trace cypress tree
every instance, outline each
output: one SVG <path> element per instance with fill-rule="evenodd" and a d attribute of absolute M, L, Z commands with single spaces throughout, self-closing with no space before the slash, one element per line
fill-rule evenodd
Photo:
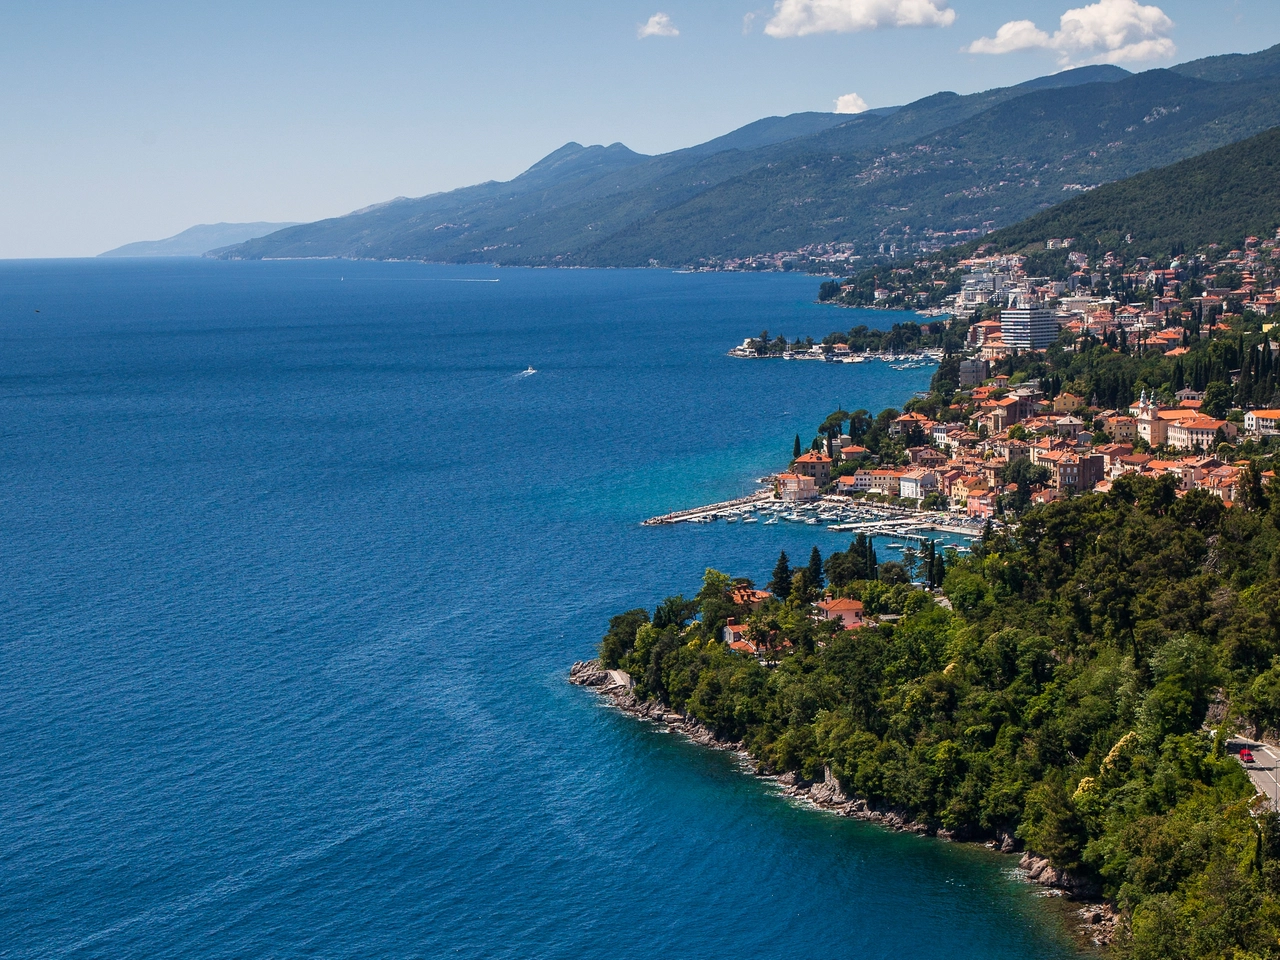
<path fill-rule="evenodd" d="M 796 434 L 795 437 L 793 449 L 793 460 L 798 459 L 801 455 L 802 448 L 799 434 Z"/>
<path fill-rule="evenodd" d="M 773 577 L 768 586 L 769 590 L 780 599 L 784 601 L 790 597 L 792 581 L 792 575 L 786 551 L 782 551 L 773 572 Z"/>
<path fill-rule="evenodd" d="M 823 577 L 822 558 L 818 548 L 816 545 L 812 548 L 808 563 L 807 573 L 810 586 L 816 589 L 821 590 L 825 585 Z"/>

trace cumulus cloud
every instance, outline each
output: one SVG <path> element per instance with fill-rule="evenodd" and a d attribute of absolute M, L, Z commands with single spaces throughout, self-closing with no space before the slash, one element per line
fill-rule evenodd
<path fill-rule="evenodd" d="M 637 28 L 637 35 L 639 39 L 651 37 L 675 37 L 679 35 L 679 31 L 666 13 L 658 12 L 651 16 L 648 21 Z"/>
<path fill-rule="evenodd" d="M 948 0 L 775 0 L 773 16 L 765 27 L 765 33 L 776 38 L 788 38 L 828 32 L 846 33 L 890 27 L 948 27 L 955 21 L 956 13 L 948 7 Z"/>
<path fill-rule="evenodd" d="M 1056 51 L 1063 65 L 1090 63 L 1141 61 L 1171 57 L 1177 50 L 1169 35 L 1174 26 L 1173 21 L 1156 5 L 1140 5 L 1136 0 L 1100 0 L 1087 6 L 1066 11 L 1060 18 L 1059 29 L 1051 35 L 1028 20 L 1010 21 L 1001 26 L 993 38 L 980 38 L 965 48 L 969 53 L 1000 54 L 1031 49 L 1046 49 Z"/>
<path fill-rule="evenodd" d="M 865 100 L 856 93 L 848 93 L 837 98 L 835 102 L 837 114 L 857 114 L 867 111 L 869 107 Z"/>

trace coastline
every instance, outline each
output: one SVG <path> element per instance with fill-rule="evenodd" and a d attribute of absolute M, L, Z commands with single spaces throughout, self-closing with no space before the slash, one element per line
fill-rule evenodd
<path fill-rule="evenodd" d="M 1071 911 L 1081 939 L 1096 947 L 1107 947 L 1114 941 L 1121 917 L 1113 905 L 1100 899 L 1090 884 L 1052 867 L 1048 859 L 1017 849 L 1018 841 L 1007 832 L 994 836 L 964 835 L 910 819 L 900 811 L 875 809 L 865 799 L 847 796 L 828 768 L 822 781 L 805 781 L 794 772 L 777 773 L 761 766 L 742 742 L 724 741 L 697 720 L 655 701 L 641 701 L 634 695 L 632 679 L 622 670 L 604 670 L 597 659 L 573 662 L 567 679 L 570 684 L 589 688 L 614 709 L 632 718 L 665 725 L 666 730 L 703 747 L 734 753 L 753 776 L 778 783 L 782 796 L 834 815 L 871 823 L 896 832 L 910 833 L 947 842 L 972 842 L 1008 856 L 1020 856 L 1014 872 L 1024 881 L 1042 887 L 1046 896 L 1063 897 L 1080 907 Z"/>

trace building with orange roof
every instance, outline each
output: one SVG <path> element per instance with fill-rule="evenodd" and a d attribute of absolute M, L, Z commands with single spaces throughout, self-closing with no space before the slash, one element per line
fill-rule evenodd
<path fill-rule="evenodd" d="M 827 621 L 838 620 L 844 630 L 857 629 L 864 625 L 864 606 L 860 601 L 847 598 L 838 598 L 820 601 L 817 605 L 820 618 Z"/>
<path fill-rule="evenodd" d="M 825 487 L 830 481 L 833 461 L 831 457 L 817 451 L 811 451 L 797 458 L 793 464 L 793 473 L 813 478 L 817 487 Z"/>
<path fill-rule="evenodd" d="M 1254 410 L 1246 412 L 1244 418 L 1244 428 L 1247 433 L 1255 437 L 1270 436 L 1280 434 L 1280 410 L 1269 409 L 1265 410 Z"/>
<path fill-rule="evenodd" d="M 909 432 L 913 426 L 920 428 L 927 436 L 934 423 L 925 416 L 917 412 L 911 412 L 898 417 L 889 425 L 889 435 L 894 436 L 901 436 Z"/>
<path fill-rule="evenodd" d="M 732 648 L 735 642 L 747 643 L 746 636 L 749 625 L 737 623 L 736 618 L 728 618 L 722 632 L 722 640 Z M 754 644 L 749 644 L 751 654 L 756 652 Z"/>
<path fill-rule="evenodd" d="M 1236 435 L 1236 427 L 1234 423 L 1202 415 L 1195 411 L 1190 411 L 1194 416 L 1170 422 L 1166 431 L 1166 444 L 1180 450 L 1207 450 L 1212 449 L 1219 431 L 1229 440 Z"/>
<path fill-rule="evenodd" d="M 743 586 L 735 586 L 731 592 L 731 600 L 735 605 L 747 607 L 754 611 L 759 609 L 764 603 L 772 597 L 772 593 Z"/>
<path fill-rule="evenodd" d="M 819 494 L 813 477 L 801 474 L 783 473 L 776 476 L 777 491 L 781 499 L 786 502 L 795 502 L 816 499 Z"/>

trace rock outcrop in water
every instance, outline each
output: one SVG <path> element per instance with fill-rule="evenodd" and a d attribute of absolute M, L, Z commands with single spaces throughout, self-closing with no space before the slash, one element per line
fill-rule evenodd
<path fill-rule="evenodd" d="M 864 800 L 847 796 L 829 768 L 825 768 L 822 781 L 807 781 L 791 770 L 780 775 L 755 762 L 742 743 L 722 740 L 697 720 L 652 700 L 641 700 L 634 695 L 634 681 L 622 670 L 605 670 L 597 660 L 574 662 L 569 673 L 569 683 L 593 689 L 625 714 L 644 720 L 664 724 L 668 730 L 703 746 L 735 752 L 750 765 L 756 775 L 771 779 L 779 785 L 783 795 L 809 804 L 837 815 L 875 824 L 896 831 L 936 837 L 947 841 L 974 838 L 960 837 L 951 831 L 915 821 L 899 811 L 874 809 Z M 1048 860 L 1028 852 L 1022 854 L 1017 868 L 1027 881 L 1041 886 L 1054 894 L 1089 901 L 1077 914 L 1087 937 L 1099 946 L 1112 942 L 1119 915 L 1110 904 L 1090 902 L 1097 898 L 1097 890 L 1067 872 L 1054 869 Z M 1003 833 L 985 846 L 1006 853 L 1016 853 L 1017 842 L 1011 834 Z"/>

